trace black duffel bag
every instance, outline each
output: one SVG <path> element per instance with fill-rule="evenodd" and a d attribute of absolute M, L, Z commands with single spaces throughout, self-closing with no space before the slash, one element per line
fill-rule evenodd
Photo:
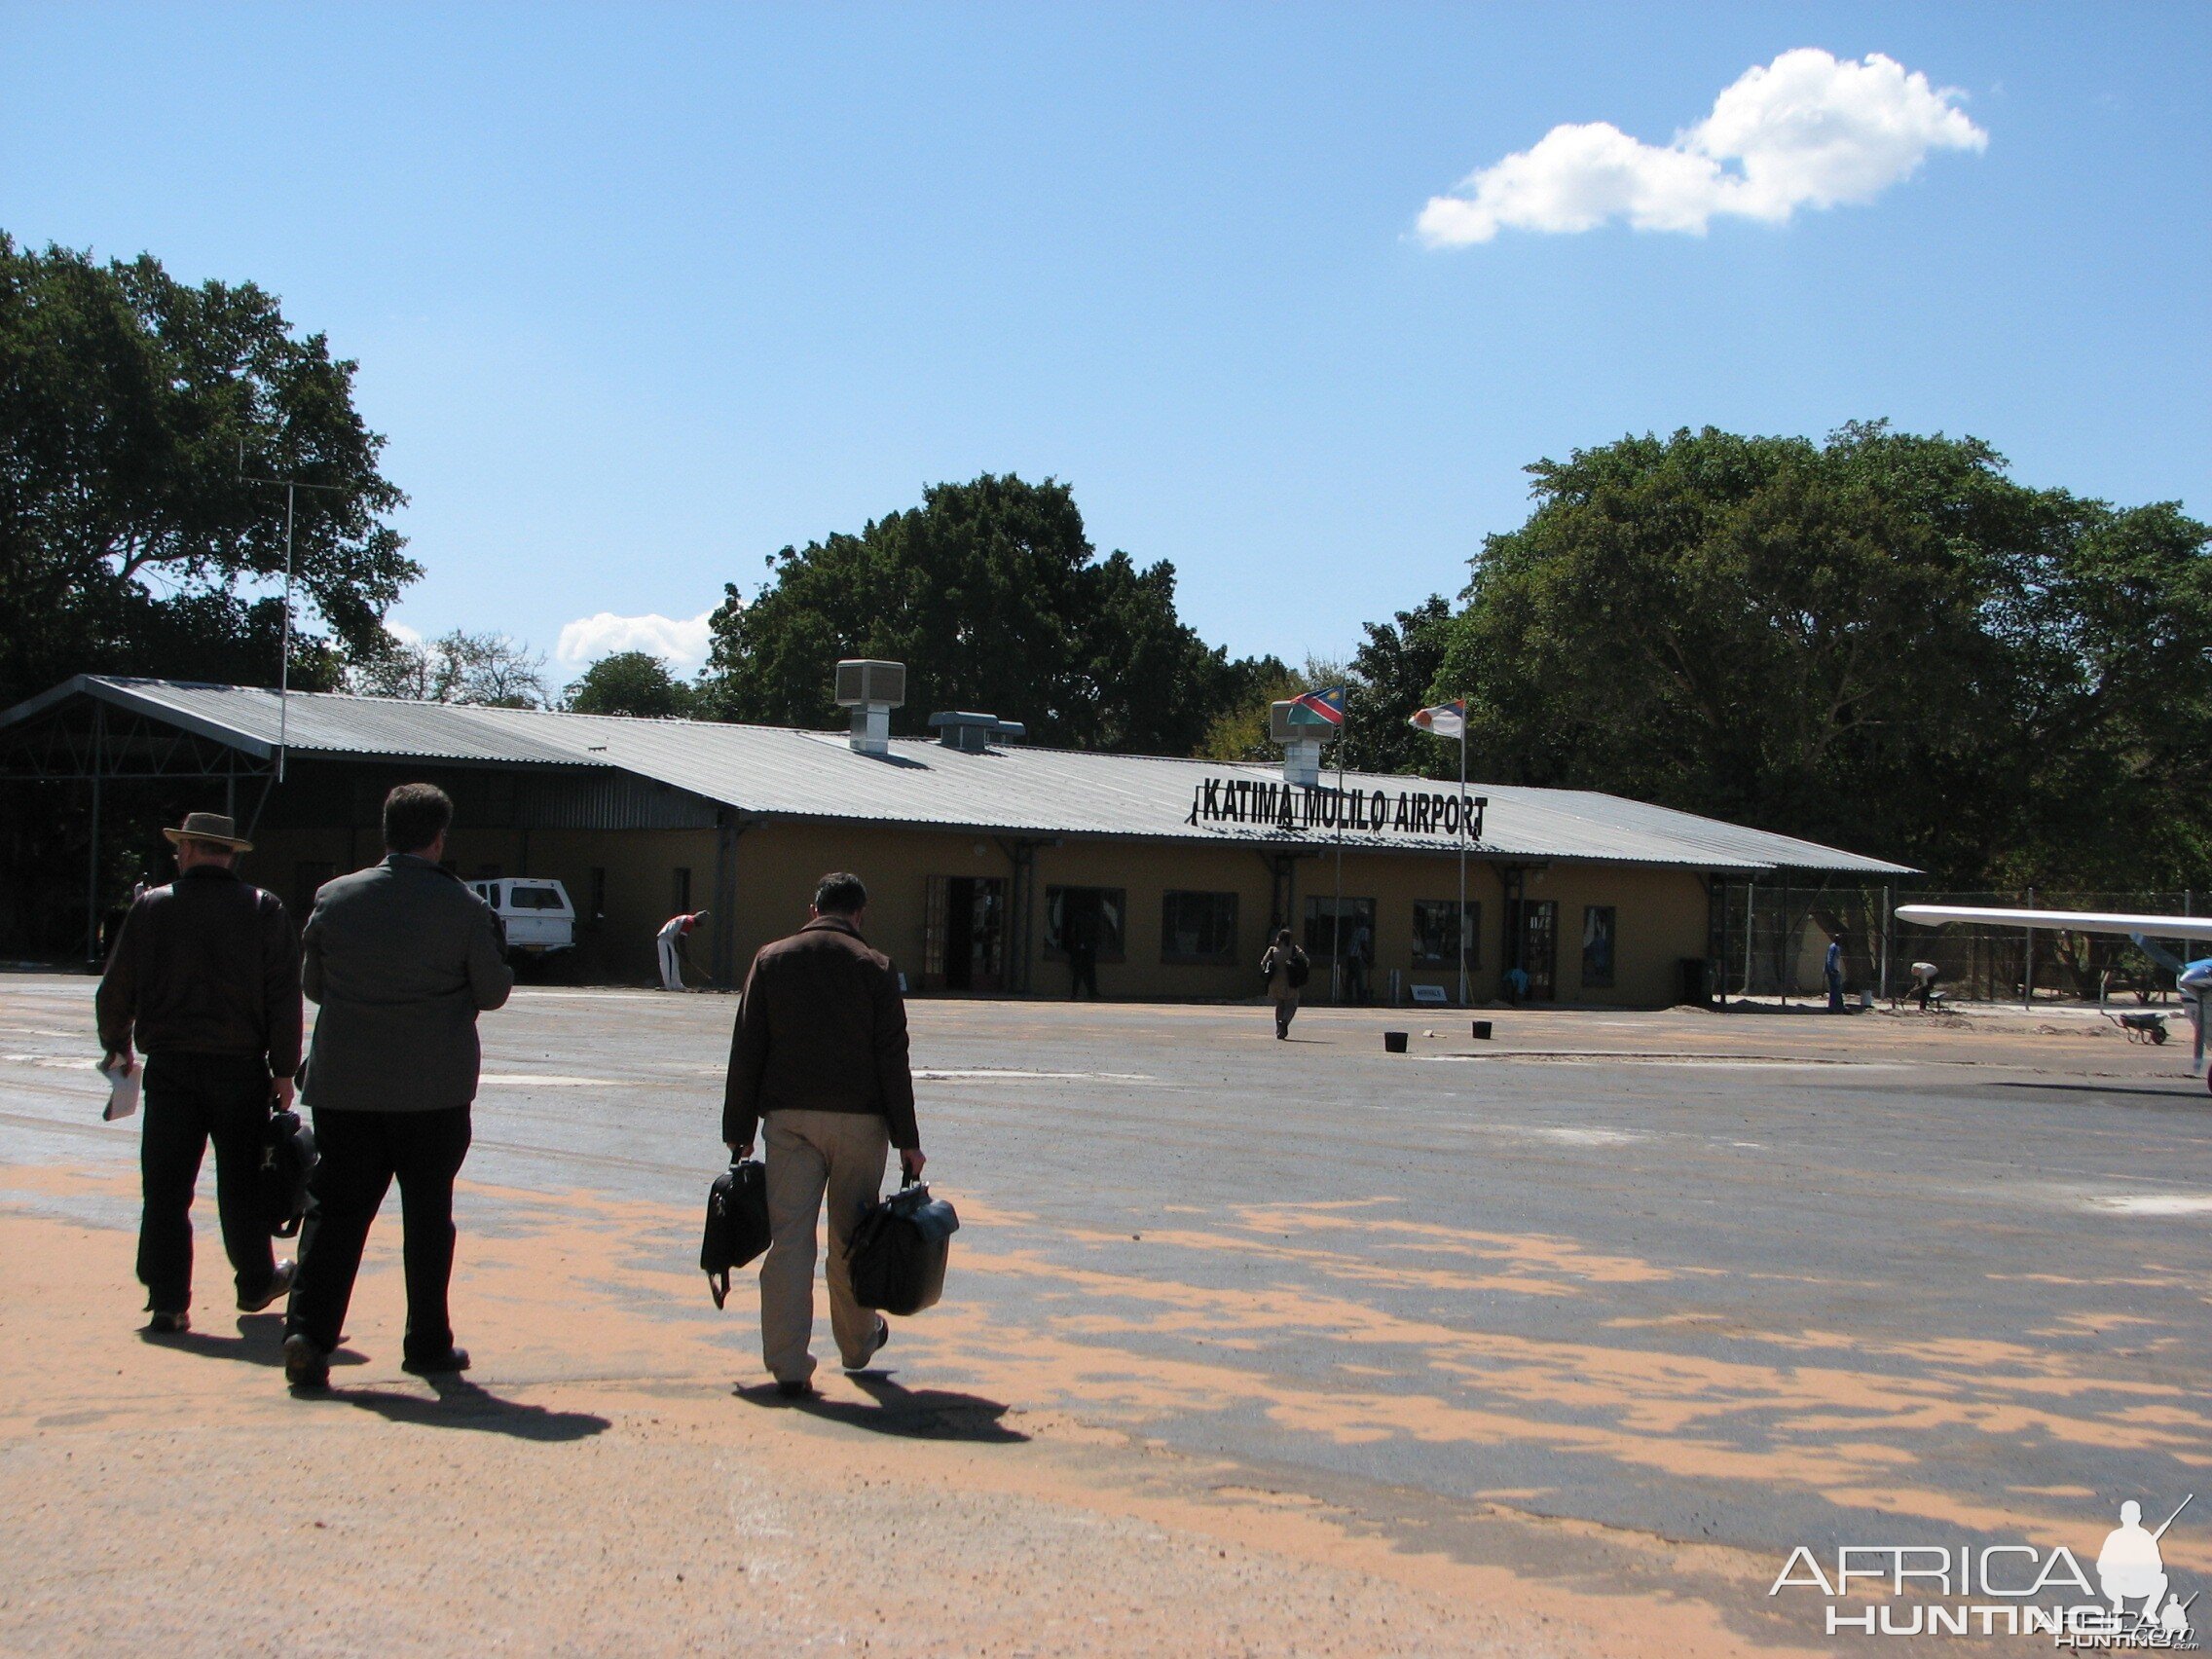
<path fill-rule="evenodd" d="M 699 1264 L 707 1275 L 716 1308 L 723 1308 L 732 1272 L 754 1261 L 769 1246 L 770 1235 L 763 1162 L 733 1160 L 730 1169 L 717 1178 L 710 1189 Z"/>
<path fill-rule="evenodd" d="M 319 1159 L 313 1132 L 295 1110 L 273 1110 L 264 1128 L 257 1179 L 257 1198 L 263 1221 L 274 1237 L 289 1238 L 299 1233 L 309 1201 L 310 1183 Z"/>
<path fill-rule="evenodd" d="M 863 1307 L 903 1316 L 928 1309 L 940 1299 L 947 1266 L 949 1239 L 960 1224 L 951 1203 L 932 1198 L 928 1186 L 905 1176 L 899 1191 L 869 1209 L 857 1227 L 848 1251 L 848 1272 L 855 1299 Z"/>

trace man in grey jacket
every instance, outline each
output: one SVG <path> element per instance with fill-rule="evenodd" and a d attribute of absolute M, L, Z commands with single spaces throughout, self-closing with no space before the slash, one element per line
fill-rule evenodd
<path fill-rule="evenodd" d="M 469 1356 L 454 1345 L 447 1300 L 454 1253 L 453 1188 L 470 1141 L 470 1110 L 480 1071 L 477 1014 L 501 1007 L 513 986 L 500 926 L 492 909 L 441 866 L 454 804 L 434 786 L 411 783 L 392 790 L 383 806 L 387 857 L 381 864 L 323 885 L 304 933 L 303 983 L 307 996 L 319 1005 L 302 1095 L 313 1110 L 320 1161 L 315 1171 L 284 1345 L 286 1381 L 299 1390 L 327 1387 L 329 1355 L 338 1344 L 368 1231 L 394 1177 L 401 1191 L 408 1314 L 403 1368 L 426 1376 L 466 1370 Z"/>

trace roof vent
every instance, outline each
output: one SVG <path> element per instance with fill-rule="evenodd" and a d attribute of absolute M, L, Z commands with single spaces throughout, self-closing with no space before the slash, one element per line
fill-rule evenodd
<path fill-rule="evenodd" d="M 962 711 L 933 713 L 926 723 L 937 732 L 943 747 L 969 753 L 983 753 L 996 744 L 1018 741 L 1025 735 L 1026 727 L 1018 722 L 1005 721 L 990 714 Z"/>
<path fill-rule="evenodd" d="M 1322 746 L 1340 737 L 1339 728 L 1325 723 L 1309 723 L 1309 719 L 1293 719 L 1293 713 L 1304 714 L 1292 700 L 1271 703 L 1270 716 L 1271 739 L 1283 748 L 1283 778 L 1289 784 L 1309 788 L 1319 786 Z"/>
<path fill-rule="evenodd" d="M 905 702 L 905 665 L 897 662 L 867 659 L 845 659 L 835 664 L 834 700 L 838 706 L 852 709 L 850 746 L 858 753 L 878 756 L 888 754 L 890 711 Z"/>

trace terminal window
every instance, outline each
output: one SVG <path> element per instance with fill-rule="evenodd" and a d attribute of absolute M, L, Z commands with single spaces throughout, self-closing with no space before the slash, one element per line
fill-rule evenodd
<path fill-rule="evenodd" d="M 1365 958 L 1371 966 L 1374 956 L 1376 902 L 1371 898 L 1312 896 L 1306 899 L 1304 947 L 1309 956 L 1333 961 L 1337 958 L 1339 938 L 1347 951 L 1364 937 Z"/>
<path fill-rule="evenodd" d="M 1412 959 L 1414 966 L 1455 966 L 1461 940 L 1465 941 L 1467 968 L 1480 967 L 1481 903 L 1468 901 L 1462 908 L 1453 901 L 1417 902 L 1413 908 L 1413 942 Z"/>
<path fill-rule="evenodd" d="M 1161 960 L 1165 963 L 1229 963 L 1236 961 L 1237 894 L 1171 890 L 1163 895 Z"/>
<path fill-rule="evenodd" d="M 1582 950 L 1582 986 L 1605 989 L 1614 985 L 1616 907 L 1606 906 L 1585 906 Z"/>
<path fill-rule="evenodd" d="M 1047 886 L 1046 947 L 1047 958 L 1065 959 L 1068 941 L 1090 944 L 1099 963 L 1118 963 L 1124 960 L 1125 888 Z"/>

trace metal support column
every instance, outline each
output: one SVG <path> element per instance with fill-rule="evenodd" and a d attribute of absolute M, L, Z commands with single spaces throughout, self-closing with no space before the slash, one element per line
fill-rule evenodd
<path fill-rule="evenodd" d="M 90 847 L 88 872 L 87 963 L 97 969 L 100 965 L 99 939 L 101 908 L 99 902 L 102 790 L 102 765 L 104 754 L 104 705 L 95 702 L 93 709 L 93 737 L 91 759 L 91 788 Z"/>
<path fill-rule="evenodd" d="M 736 841 L 750 825 L 739 820 L 733 810 L 724 807 L 718 814 L 715 888 L 713 904 L 714 924 L 712 936 L 710 980 L 715 989 L 725 991 L 736 989 L 736 910 L 738 902 Z"/>

